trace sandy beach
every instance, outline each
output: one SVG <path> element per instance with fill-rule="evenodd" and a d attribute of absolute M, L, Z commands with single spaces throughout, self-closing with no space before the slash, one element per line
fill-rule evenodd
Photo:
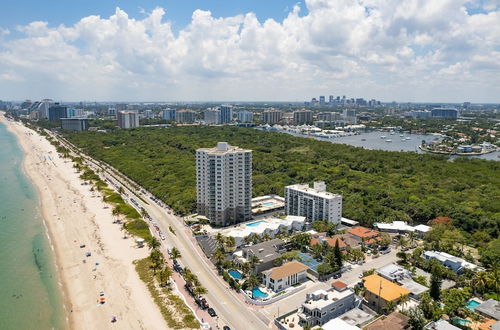
<path fill-rule="evenodd" d="M 83 184 L 70 161 L 59 157 L 55 149 L 47 140 L 31 130 L 18 123 L 7 121 L 0 112 L 0 119 L 16 137 L 25 154 L 24 169 L 38 191 L 40 206 L 55 255 L 69 328 L 74 329 L 155 329 L 168 328 L 158 308 L 154 303 L 146 287 L 135 272 L 133 261 L 147 256 L 149 252 L 147 248 L 136 248 L 133 238 L 124 239 L 120 224 L 113 224 L 114 219 L 111 210 L 98 193 L 90 191 L 90 186 Z M 101 291 L 105 300 L 104 304 L 99 303 Z M 111 323 L 112 316 L 116 316 L 117 322 Z M 85 256 L 87 252 L 91 253 L 90 257 Z M 79 247 L 84 244 L 84 248 Z"/>

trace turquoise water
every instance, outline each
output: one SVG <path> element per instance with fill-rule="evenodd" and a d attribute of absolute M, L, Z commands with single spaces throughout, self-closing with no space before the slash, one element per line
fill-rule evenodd
<path fill-rule="evenodd" d="M 481 303 L 475 300 L 472 299 L 470 300 L 466 303 L 466 307 L 470 310 L 475 310 L 477 306 L 479 306 Z"/>
<path fill-rule="evenodd" d="M 35 190 L 28 178 L 24 174 L 22 168 L 23 153 L 18 145 L 14 136 L 8 132 L 4 124 L 0 123 L 0 298 L 0 329 L 66 329 L 60 294 L 57 281 L 52 253 L 38 208 L 38 202 Z"/>
<path fill-rule="evenodd" d="M 257 226 L 261 224 L 261 223 L 265 223 L 267 221 L 256 221 L 258 222 L 254 222 L 252 223 L 246 224 L 246 226 L 251 227 Z"/>
<path fill-rule="evenodd" d="M 228 272 L 230 276 L 234 277 L 233 278 L 238 280 L 242 278 L 242 275 L 239 271 L 235 270 L 229 270 Z"/>
<path fill-rule="evenodd" d="M 267 207 L 274 206 L 275 204 L 274 202 L 270 201 L 271 202 L 266 202 L 262 203 L 262 205 Z"/>
<path fill-rule="evenodd" d="M 255 288 L 252 290 L 252 294 L 254 298 L 260 298 L 260 299 L 268 297 L 268 294 L 267 294 L 263 292 L 258 288 Z"/>
<path fill-rule="evenodd" d="M 451 319 L 454 323 L 455 322 L 463 326 L 465 326 L 473 322 L 471 322 L 471 321 L 459 318 L 453 318 Z"/>

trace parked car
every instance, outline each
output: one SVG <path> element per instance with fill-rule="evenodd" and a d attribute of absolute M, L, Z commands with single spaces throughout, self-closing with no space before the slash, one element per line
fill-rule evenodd
<path fill-rule="evenodd" d="M 207 310 L 208 314 L 212 317 L 216 317 L 217 315 L 214 309 L 212 308 L 208 308 Z"/>
<path fill-rule="evenodd" d="M 228 327 L 227 325 L 223 327 L 223 330 L 231 330 L 229 326 Z"/>
<path fill-rule="evenodd" d="M 389 254 L 387 253 L 391 252 L 391 248 L 389 247 L 384 247 L 386 248 L 382 248 L 380 251 L 381 254 Z"/>

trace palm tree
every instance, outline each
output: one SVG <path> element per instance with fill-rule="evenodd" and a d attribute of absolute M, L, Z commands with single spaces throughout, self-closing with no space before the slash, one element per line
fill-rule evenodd
<path fill-rule="evenodd" d="M 219 231 L 215 237 L 215 239 L 219 247 L 220 248 L 224 248 L 224 237 Z"/>
<path fill-rule="evenodd" d="M 200 285 L 198 286 L 196 286 L 194 290 L 194 294 L 198 296 L 198 295 L 202 295 L 207 293 L 208 292 L 206 288 Z"/>
<path fill-rule="evenodd" d="M 255 265 L 259 263 L 260 261 L 260 260 L 257 256 L 253 255 L 252 255 L 248 258 L 248 262 L 252 270 L 254 269 Z"/>
<path fill-rule="evenodd" d="M 118 189 L 118 192 L 119 194 L 123 194 L 125 192 L 123 187 L 121 185 Z"/>
<path fill-rule="evenodd" d="M 258 276 L 254 274 L 251 274 L 246 281 L 246 287 L 252 289 L 259 286 L 261 282 Z"/>
<path fill-rule="evenodd" d="M 153 250 L 150 255 L 151 263 L 151 268 L 153 269 L 155 276 L 158 269 L 161 269 L 164 264 L 164 260 L 163 256 L 160 251 L 157 250 Z"/>
<path fill-rule="evenodd" d="M 148 213 L 142 206 L 140 212 L 141 210 L 141 213 L 142 217 L 146 217 L 148 214 Z"/>
<path fill-rule="evenodd" d="M 214 260 L 216 260 L 216 264 L 219 269 L 222 263 L 225 259 L 225 255 L 222 249 L 221 250 L 220 248 L 216 250 L 213 255 Z"/>
<path fill-rule="evenodd" d="M 226 237 L 225 242 L 227 247 L 230 248 L 234 248 L 236 244 L 235 239 L 235 238 L 231 236 L 227 236 L 229 237 Z"/>
<path fill-rule="evenodd" d="M 472 279 L 471 283 L 474 291 L 476 294 L 477 290 L 479 292 L 484 292 L 485 290 L 489 285 L 491 279 L 488 273 L 484 271 L 480 271 L 482 272 L 477 272 Z"/>
<path fill-rule="evenodd" d="M 156 249 L 161 246 L 161 243 L 155 237 L 151 237 L 148 241 L 148 243 L 150 250 L 152 250 Z"/>
<path fill-rule="evenodd" d="M 159 273 L 159 278 L 160 286 L 168 286 L 170 283 L 170 277 L 171 277 L 173 273 L 171 268 L 167 266 Z"/>
<path fill-rule="evenodd" d="M 250 264 L 247 262 L 243 262 L 245 263 L 241 264 L 241 269 L 244 274 L 248 274 L 251 268 Z"/>
<path fill-rule="evenodd" d="M 175 247 L 174 246 L 171 250 L 170 255 L 171 255 L 171 259 L 174 260 L 181 258 L 181 254 L 179 250 Z"/>

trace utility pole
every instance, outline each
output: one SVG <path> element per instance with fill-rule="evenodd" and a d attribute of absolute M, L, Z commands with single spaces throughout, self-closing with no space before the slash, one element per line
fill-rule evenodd
<path fill-rule="evenodd" d="M 381 294 L 382 286 L 382 282 L 380 279 L 379 292 L 378 297 L 377 312 L 380 313 L 380 304 Z"/>

